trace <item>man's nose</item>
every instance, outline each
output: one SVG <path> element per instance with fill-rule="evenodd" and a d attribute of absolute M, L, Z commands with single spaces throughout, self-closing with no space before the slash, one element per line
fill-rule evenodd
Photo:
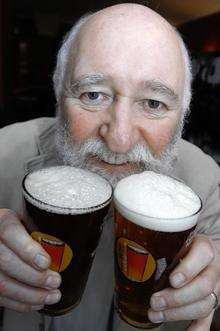
<path fill-rule="evenodd" d="M 100 128 L 100 134 L 105 141 L 108 146 L 113 152 L 122 153 L 126 153 L 137 143 L 138 137 L 138 131 L 135 125 L 134 116 L 132 116 L 132 105 L 130 100 L 120 100 L 115 102 L 113 106 L 108 110 L 108 114 L 107 119 Z"/>

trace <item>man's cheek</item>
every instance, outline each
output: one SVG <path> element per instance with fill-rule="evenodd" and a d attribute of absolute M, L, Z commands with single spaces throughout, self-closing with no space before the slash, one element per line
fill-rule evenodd
<path fill-rule="evenodd" d="M 171 119 L 167 119 L 167 121 L 166 121 L 157 127 L 155 127 L 155 130 L 153 136 L 152 134 L 152 138 L 155 149 L 156 154 L 159 154 L 164 151 L 169 144 L 172 140 L 176 133 L 178 122 L 179 119 L 178 116 L 175 116 L 175 117 Z"/>
<path fill-rule="evenodd" d="M 163 132 L 163 134 L 161 134 L 155 142 L 155 150 L 156 154 L 159 154 L 164 151 L 169 143 L 170 143 L 172 136 L 170 132 Z"/>
<path fill-rule="evenodd" d="M 148 145 L 151 147 L 152 151 L 155 155 L 159 155 L 160 154 L 165 150 L 167 146 L 171 141 L 172 140 L 174 131 L 172 127 L 167 126 L 163 126 L 165 127 L 158 128 L 153 131 L 149 138 Z"/>
<path fill-rule="evenodd" d="M 96 135 L 97 127 L 95 122 L 90 118 L 89 117 L 91 116 L 86 116 L 80 112 L 78 111 L 69 110 L 68 115 L 68 120 L 71 134 L 75 142 L 79 142 L 79 143 L 91 137 L 95 137 Z"/>

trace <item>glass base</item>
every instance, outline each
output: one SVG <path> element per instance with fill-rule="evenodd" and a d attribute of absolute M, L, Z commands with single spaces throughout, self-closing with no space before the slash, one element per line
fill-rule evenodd
<path fill-rule="evenodd" d="M 63 315 L 67 313 L 73 309 L 80 303 L 81 299 L 81 297 L 76 303 L 71 306 L 70 306 L 66 308 L 54 310 L 52 305 L 50 306 L 46 306 L 42 309 L 38 311 L 39 313 L 50 316 L 58 316 Z"/>
<path fill-rule="evenodd" d="M 123 320 L 129 324 L 130 325 L 137 328 L 146 329 L 150 329 L 157 328 L 163 323 L 158 323 L 156 324 L 149 321 L 150 322 L 146 322 L 144 323 L 135 321 L 131 319 L 125 315 L 120 311 L 118 311 L 118 313 L 122 320 Z"/>

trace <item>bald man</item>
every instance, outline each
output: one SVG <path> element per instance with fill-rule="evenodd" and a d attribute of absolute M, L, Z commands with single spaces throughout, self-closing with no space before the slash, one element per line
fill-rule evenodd
<path fill-rule="evenodd" d="M 45 166 L 57 164 L 66 164 L 89 169 L 102 175 L 115 185 L 119 179 L 133 173 L 150 170 L 174 176 L 185 182 L 200 196 L 203 202 L 203 208 L 197 229 L 197 234 L 188 254 L 170 275 L 170 287 L 154 294 L 151 299 L 151 307 L 148 312 L 149 319 L 155 323 L 187 320 L 188 331 L 205 331 L 209 329 L 217 303 L 220 289 L 220 259 L 219 255 L 220 235 L 220 212 L 219 195 L 220 171 L 214 161 L 195 146 L 181 139 L 183 124 L 189 108 L 191 92 L 190 87 L 191 77 L 189 56 L 181 38 L 172 26 L 159 15 L 146 7 L 134 4 L 123 4 L 110 7 L 91 15 L 86 16 L 79 20 L 66 37 L 58 54 L 57 63 L 54 75 L 54 87 L 57 99 L 57 114 L 56 119 L 43 118 L 10 126 L 0 130 L 0 176 L 1 180 L 0 199 L 0 304 L 5 307 L 20 312 L 40 310 L 45 304 L 52 304 L 60 300 L 59 286 L 61 281 L 60 275 L 49 270 L 50 259 L 44 250 L 30 237 L 22 226 L 18 215 L 22 213 L 21 181 L 25 172 Z M 130 331 L 134 329 L 119 319 L 118 314 L 111 310 L 114 287 L 113 264 L 113 243 L 112 218 L 110 214 L 104 227 L 101 239 L 83 298 L 79 306 L 67 315 L 52 319 L 50 330 Z M 182 324 L 174 324 L 164 323 L 158 330 L 184 329 Z"/>

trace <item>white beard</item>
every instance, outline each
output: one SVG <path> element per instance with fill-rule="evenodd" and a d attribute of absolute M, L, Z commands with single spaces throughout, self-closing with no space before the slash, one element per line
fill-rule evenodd
<path fill-rule="evenodd" d="M 92 171 L 101 175 L 109 181 L 114 187 L 120 179 L 132 174 L 141 172 L 145 170 L 149 170 L 168 175 L 171 173 L 177 156 L 177 147 L 182 133 L 183 121 L 180 122 L 171 141 L 163 152 L 159 157 L 155 157 L 152 153 L 149 148 L 140 144 L 136 144 L 128 153 L 124 154 L 112 152 L 102 140 L 97 138 L 90 138 L 79 144 L 74 142 L 71 136 L 67 120 L 63 119 L 58 112 L 56 136 L 56 147 L 59 158 L 63 164 L 86 169 Z M 94 157 L 102 160 L 108 163 L 117 165 L 125 163 L 129 163 L 131 165 L 129 171 L 119 172 L 116 168 L 116 171 L 110 173 L 104 168 L 99 167 L 96 163 L 94 166 Z"/>

